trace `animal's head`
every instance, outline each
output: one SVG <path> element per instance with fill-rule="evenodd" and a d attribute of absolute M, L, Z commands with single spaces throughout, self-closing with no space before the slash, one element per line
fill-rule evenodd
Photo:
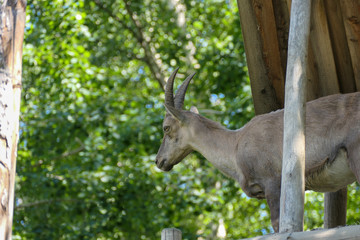
<path fill-rule="evenodd" d="M 166 112 L 163 124 L 163 129 L 164 135 L 163 140 L 156 157 L 156 165 L 162 170 L 169 171 L 190 153 L 193 151 L 189 144 L 192 135 L 191 130 L 188 126 L 190 121 L 192 112 L 197 112 L 197 108 L 192 108 L 191 112 L 182 110 L 186 91 L 189 83 L 195 73 L 189 75 L 176 92 L 175 97 L 173 95 L 173 87 L 174 81 L 178 68 L 171 74 L 171 75 L 167 82 L 165 92 L 165 102 Z"/>

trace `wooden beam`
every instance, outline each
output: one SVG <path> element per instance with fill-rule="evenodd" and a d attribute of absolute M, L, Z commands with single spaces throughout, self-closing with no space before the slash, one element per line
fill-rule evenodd
<path fill-rule="evenodd" d="M 353 226 L 349 226 L 331 229 L 317 230 L 302 232 L 285 233 L 279 234 L 274 234 L 249 238 L 246 240 L 283 240 L 287 239 L 296 240 L 309 240 L 313 239 L 320 240 L 353 240 L 360 239 L 360 227 L 358 224 Z"/>
<path fill-rule="evenodd" d="M 346 220 L 347 200 L 347 187 L 344 188 L 336 192 L 327 193 L 325 194 L 324 207 L 324 228 L 332 228 L 340 226 L 345 226 L 346 224 Z"/>
<path fill-rule="evenodd" d="M 288 48 L 288 37 L 289 31 L 291 0 L 272 0 L 273 2 L 275 19 L 276 21 L 277 33 L 278 37 L 281 60 L 283 71 L 285 71 L 284 76 L 286 75 L 287 52 Z M 323 96 L 320 89 L 320 85 L 318 77 L 318 67 L 315 61 L 315 55 L 311 46 L 309 46 L 308 51 L 308 67 L 306 95 L 306 100 L 309 101 L 316 99 Z"/>
<path fill-rule="evenodd" d="M 318 77 L 318 70 L 315 61 L 314 52 L 312 48 L 309 43 L 308 51 L 307 74 L 307 80 L 306 97 L 307 101 L 310 101 L 318 98 L 322 96 L 323 96 L 321 92 L 320 85 Z"/>
<path fill-rule="evenodd" d="M 306 102 L 305 93 L 307 78 L 306 72 L 307 66 L 307 56 L 310 27 L 311 4 L 311 0 L 293 0 L 291 7 L 290 25 L 288 51 L 285 93 L 284 126 L 283 155 L 282 176 L 280 206 L 280 232 L 291 232 L 303 230 L 305 175 L 305 104 Z"/>
<path fill-rule="evenodd" d="M 354 75 L 349 48 L 347 42 L 345 28 L 342 18 L 340 3 L 339 1 L 324 1 L 324 4 L 327 18 L 330 36 L 331 44 L 334 56 L 336 70 L 339 83 L 340 91 L 342 93 L 348 93 L 355 92 L 356 88 L 354 79 Z"/>
<path fill-rule="evenodd" d="M 320 86 L 321 95 L 324 96 L 332 94 L 339 93 L 339 87 L 333 52 L 330 37 L 325 9 L 323 0 L 312 0 L 311 3 L 312 15 L 311 13 L 310 41 L 311 47 L 313 51 L 315 64 L 318 72 L 318 79 Z"/>
<path fill-rule="evenodd" d="M 360 43 L 359 45 L 360 39 L 360 0 L 341 0 L 340 3 L 341 8 L 343 17 L 343 22 L 345 27 L 348 46 L 350 51 L 352 65 L 354 71 L 354 75 L 357 91 L 360 91 L 360 51 Z"/>
<path fill-rule="evenodd" d="M 273 4 L 274 17 L 275 17 L 277 35 L 278 43 L 280 54 L 281 67 L 283 72 L 281 75 L 286 76 L 287 55 L 288 47 L 289 23 L 290 25 L 290 14 L 288 8 L 288 4 L 287 0 L 272 0 Z M 284 96 L 284 90 L 285 82 L 284 82 L 282 86 L 283 91 L 282 93 Z M 285 80 L 285 76 L 283 80 L 285 81 Z M 284 97 L 281 98 L 284 99 Z"/>
<path fill-rule="evenodd" d="M 261 43 L 263 51 L 262 52 L 262 57 L 267 71 L 267 75 L 271 85 L 275 92 L 276 98 L 282 109 L 284 105 L 284 93 L 285 71 L 282 67 L 282 63 L 280 55 L 279 42 L 277 31 L 276 19 L 272 1 L 254 0 L 252 2 L 255 15 L 258 26 L 258 31 L 260 34 Z"/>
<path fill-rule="evenodd" d="M 272 44 L 276 46 L 278 42 L 276 32 L 275 19 L 272 17 L 267 21 L 264 16 L 271 16 L 272 12 L 272 5 L 271 1 L 237 0 L 243 37 L 244 39 L 245 49 L 254 104 L 256 114 L 261 114 L 276 110 L 282 107 L 281 98 L 279 100 L 277 95 L 282 90 L 275 90 L 274 85 L 275 82 L 281 85 L 281 76 L 282 70 L 275 70 L 271 64 L 275 64 L 277 66 L 281 69 L 281 63 L 279 53 L 274 57 L 276 63 L 273 63 L 271 56 L 274 51 L 279 52 L 278 47 L 271 46 Z M 271 6 L 271 9 L 266 8 L 261 4 L 266 4 L 267 7 Z M 271 42 L 264 43 L 265 38 Z"/>

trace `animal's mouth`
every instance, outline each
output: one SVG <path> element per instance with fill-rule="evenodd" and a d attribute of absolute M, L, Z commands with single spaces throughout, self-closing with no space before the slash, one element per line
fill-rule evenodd
<path fill-rule="evenodd" d="M 162 170 L 168 172 L 166 171 L 170 171 L 173 167 L 175 165 L 171 164 L 167 164 L 167 159 L 165 159 L 160 162 L 155 162 L 157 163 L 157 167 Z"/>
<path fill-rule="evenodd" d="M 166 166 L 160 169 L 167 172 L 171 170 L 172 170 L 172 169 L 174 165 L 170 165 Z"/>

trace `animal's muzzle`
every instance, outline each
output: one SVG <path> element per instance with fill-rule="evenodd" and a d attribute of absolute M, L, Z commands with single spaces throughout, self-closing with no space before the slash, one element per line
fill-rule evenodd
<path fill-rule="evenodd" d="M 156 158 L 155 164 L 156 162 L 157 167 L 161 169 L 164 165 L 167 159 L 166 158 L 162 159 Z"/>
<path fill-rule="evenodd" d="M 173 165 L 169 164 L 171 165 L 165 164 L 167 163 L 167 159 L 166 158 L 162 159 L 159 159 L 157 157 L 155 162 L 158 168 L 164 171 L 170 171 L 173 167 Z"/>

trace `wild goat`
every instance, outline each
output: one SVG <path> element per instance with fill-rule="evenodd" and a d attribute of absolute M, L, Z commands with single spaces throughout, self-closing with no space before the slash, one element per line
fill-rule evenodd
<path fill-rule="evenodd" d="M 200 115 L 195 107 L 188 111 L 182 109 L 185 95 L 188 85 L 194 74 L 190 75 L 179 88 L 174 99 L 173 94 L 173 84 L 178 68 L 171 75 L 167 83 L 165 93 L 165 106 L 167 111 L 163 123 L 164 138 L 156 157 L 156 163 L 159 168 L 165 171 L 169 171 L 184 158 L 193 151 L 198 151 L 217 168 L 226 175 L 238 181 L 244 192 L 250 197 L 254 197 L 259 199 L 266 198 L 270 209 L 273 228 L 277 232 L 279 228 L 279 210 L 282 164 L 283 130 L 283 109 L 255 117 L 243 127 L 237 130 L 228 130 L 219 124 Z M 360 92 L 355 93 L 331 95 L 306 103 L 306 148 L 305 189 L 321 192 L 331 192 L 336 191 L 355 181 L 360 182 Z"/>

